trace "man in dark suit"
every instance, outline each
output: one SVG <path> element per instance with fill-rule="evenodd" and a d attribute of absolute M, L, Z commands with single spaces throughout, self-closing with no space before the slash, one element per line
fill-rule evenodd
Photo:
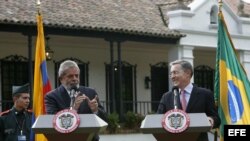
<path fill-rule="evenodd" d="M 13 88 L 13 92 L 12 95 L 14 103 L 14 106 L 9 110 L 0 113 L 0 141 L 18 141 L 16 140 L 28 141 L 30 140 L 30 136 L 32 123 L 32 111 L 27 109 L 29 105 L 30 101 L 30 93 L 29 84 L 26 84 L 22 86 L 17 86 Z"/>
<path fill-rule="evenodd" d="M 220 119 L 217 111 L 215 105 L 213 94 L 210 90 L 196 86 L 191 83 L 191 79 L 193 75 L 193 68 L 191 64 L 187 61 L 181 60 L 177 60 L 175 61 L 170 63 L 171 70 L 170 71 L 170 77 L 172 81 L 173 85 L 178 87 L 181 94 L 180 95 L 178 101 L 179 101 L 177 105 L 180 108 L 188 113 L 205 113 L 207 116 L 209 121 L 210 121 L 212 128 L 216 128 L 219 127 L 220 123 Z M 162 114 L 163 114 L 172 109 L 174 109 L 174 96 L 173 92 L 169 91 L 163 95 L 160 101 L 160 103 L 158 107 L 157 113 Z M 197 141 L 208 141 L 208 137 L 207 133 L 201 133 L 198 138 Z"/>
<path fill-rule="evenodd" d="M 45 101 L 46 113 L 49 114 L 55 114 L 59 111 L 70 108 L 77 111 L 77 113 L 81 114 L 90 113 L 94 113 L 105 121 L 107 121 L 107 115 L 100 103 L 97 94 L 95 90 L 91 88 L 79 85 L 80 83 L 80 70 L 76 62 L 70 60 L 66 60 L 60 64 L 60 67 L 58 73 L 59 79 L 61 83 L 61 85 L 57 88 L 49 92 L 45 97 Z M 99 136 L 97 134 L 93 139 L 92 141 L 97 141 L 99 140 Z"/>

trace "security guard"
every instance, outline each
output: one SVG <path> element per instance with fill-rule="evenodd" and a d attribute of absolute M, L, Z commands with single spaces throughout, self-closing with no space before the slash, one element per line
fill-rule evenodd
<path fill-rule="evenodd" d="M 16 87 L 13 91 L 12 98 L 13 96 L 14 105 L 12 109 L 0 113 L 0 141 L 29 141 L 32 123 L 31 123 L 32 116 L 32 112 L 26 108 L 28 108 L 30 102 L 29 85 L 30 84 L 25 84 L 25 85 L 18 87 Z"/>

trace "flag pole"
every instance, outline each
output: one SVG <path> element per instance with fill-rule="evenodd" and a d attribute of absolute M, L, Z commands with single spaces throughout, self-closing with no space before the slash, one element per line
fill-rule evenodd
<path fill-rule="evenodd" d="M 39 16 L 40 14 L 40 10 L 41 4 L 40 0 L 37 0 L 37 10 Z"/>
<path fill-rule="evenodd" d="M 222 0 L 219 0 L 218 4 L 219 2 L 219 12 L 221 12 L 221 9 L 223 4 Z"/>
<path fill-rule="evenodd" d="M 223 0 L 219 0 L 218 3 L 219 7 L 219 11 L 218 16 L 220 16 L 221 11 L 223 2 L 221 1 Z M 214 141 L 217 141 L 218 135 L 218 131 L 217 127 L 214 131 Z M 218 112 L 218 100 L 215 105 Z"/>
<path fill-rule="evenodd" d="M 41 115 L 45 114 L 44 96 L 48 93 L 47 92 L 51 90 L 51 87 L 47 72 L 46 58 L 45 53 L 44 33 L 42 16 L 41 9 L 41 4 L 40 0 L 36 0 L 37 16 L 36 14 L 37 20 L 37 35 L 36 46 L 35 57 L 34 76 L 34 81 L 33 106 L 34 116 L 34 120 L 40 116 Z M 38 134 L 40 133 L 34 135 L 35 137 L 36 138 L 32 137 L 37 141 L 47 141 L 46 137 L 42 134 Z"/>

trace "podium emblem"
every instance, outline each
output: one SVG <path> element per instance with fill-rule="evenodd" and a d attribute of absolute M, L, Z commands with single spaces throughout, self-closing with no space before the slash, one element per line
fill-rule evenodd
<path fill-rule="evenodd" d="M 186 130 L 188 127 L 190 123 L 190 119 L 186 112 L 182 111 L 184 110 L 176 109 L 172 109 L 174 110 L 169 110 L 169 111 L 165 113 L 162 119 L 162 124 L 163 128 L 169 132 L 174 133 L 180 133 Z"/>
<path fill-rule="evenodd" d="M 53 125 L 54 129 L 61 133 L 68 133 L 72 132 L 79 126 L 80 122 L 80 118 L 78 114 L 73 110 L 67 109 L 59 111 L 54 117 L 53 120 Z"/>

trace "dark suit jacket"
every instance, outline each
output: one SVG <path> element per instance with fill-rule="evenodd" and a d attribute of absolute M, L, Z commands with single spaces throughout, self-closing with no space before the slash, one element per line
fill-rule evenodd
<path fill-rule="evenodd" d="M 32 113 L 30 110 L 26 110 L 21 112 L 18 112 L 13 106 L 13 108 L 4 112 L 0 113 L 0 141 L 17 141 L 18 139 L 18 134 L 19 136 L 21 131 L 20 127 L 22 128 L 23 134 L 24 135 L 26 136 L 26 140 L 29 141 L 30 139 L 30 135 L 32 124 Z M 22 124 L 24 125 L 17 124 L 17 121 L 21 121 L 23 122 Z"/>
<path fill-rule="evenodd" d="M 57 88 L 51 91 L 47 94 L 45 96 L 45 101 L 46 113 L 49 114 L 55 114 L 59 111 L 70 108 L 70 105 L 71 99 L 65 88 L 62 85 Z M 79 91 L 89 97 L 90 100 L 92 100 L 97 94 L 95 90 L 87 87 L 81 86 L 79 87 Z M 93 113 L 88 105 L 87 101 L 83 101 L 80 106 L 77 112 L 79 114 L 89 114 Z M 97 99 L 98 103 L 98 111 L 97 115 L 105 121 L 107 121 L 107 115 L 103 107 L 100 103 L 99 99 Z M 98 135 L 97 137 L 96 135 L 93 140 L 94 141 L 98 141 L 99 139 Z"/>
<path fill-rule="evenodd" d="M 220 119 L 218 115 L 218 113 L 215 106 L 213 94 L 210 90 L 204 88 L 196 87 L 198 86 L 193 86 L 193 90 L 192 90 L 191 94 L 186 110 L 187 113 L 206 113 L 207 116 L 212 117 L 214 121 L 214 125 L 213 128 L 215 128 L 219 127 L 220 123 Z M 170 91 L 162 95 L 162 97 L 160 103 L 158 107 L 157 113 L 159 114 L 163 114 L 172 109 L 174 109 L 174 96 L 172 92 Z M 198 139 L 198 141 L 208 141 L 208 138 L 207 133 L 201 133 L 201 134 Z M 179 103 L 178 106 L 179 107 L 181 108 L 181 104 L 178 102 Z"/>

